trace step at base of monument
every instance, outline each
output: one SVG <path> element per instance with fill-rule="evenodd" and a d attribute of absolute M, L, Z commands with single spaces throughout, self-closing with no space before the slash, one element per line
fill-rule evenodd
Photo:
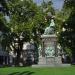
<path fill-rule="evenodd" d="M 49 65 L 45 64 L 38 64 L 36 65 L 32 65 L 33 68 L 37 68 L 46 67 L 70 67 L 72 65 L 70 64 L 47 64 Z"/>

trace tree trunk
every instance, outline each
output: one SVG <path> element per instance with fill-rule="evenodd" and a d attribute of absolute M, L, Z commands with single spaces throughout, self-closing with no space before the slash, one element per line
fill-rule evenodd
<path fill-rule="evenodd" d="M 18 43 L 18 47 L 16 51 L 17 55 L 16 60 L 15 64 L 16 63 L 15 65 L 18 66 L 20 66 L 21 60 L 20 56 L 21 56 L 23 44 L 23 43 L 19 38 Z"/>

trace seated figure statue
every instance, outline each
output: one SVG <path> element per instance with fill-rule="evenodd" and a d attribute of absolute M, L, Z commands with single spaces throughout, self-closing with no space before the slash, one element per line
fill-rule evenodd
<path fill-rule="evenodd" d="M 45 35 L 54 34 L 55 32 L 55 24 L 53 19 L 51 19 L 51 22 L 49 27 L 46 27 L 44 34 Z"/>

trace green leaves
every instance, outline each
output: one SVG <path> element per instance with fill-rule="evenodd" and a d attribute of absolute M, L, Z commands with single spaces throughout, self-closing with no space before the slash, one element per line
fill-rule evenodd
<path fill-rule="evenodd" d="M 10 20 L 10 22 L 5 26 L 9 28 L 9 31 L 11 34 L 14 33 L 16 34 L 16 36 L 20 37 L 20 36 L 22 32 L 25 39 L 23 40 L 26 41 L 29 39 L 29 40 L 34 37 L 34 38 L 39 38 L 38 35 L 39 34 L 43 34 L 44 28 L 46 27 L 45 18 L 46 15 L 48 11 L 51 11 L 49 10 L 54 11 L 51 9 L 53 9 L 51 5 L 53 3 L 48 3 L 47 5 L 49 9 L 48 10 L 47 12 L 43 13 L 42 8 L 42 6 L 38 7 L 40 6 L 38 6 L 34 3 L 33 2 L 32 0 L 27 1 L 29 0 L 22 0 L 24 1 L 18 0 L 8 0 L 6 3 L 9 10 L 8 11 L 10 15 L 9 14 Z M 14 37 L 13 35 L 12 37 Z M 33 35 L 34 33 L 34 36 Z M 37 39 L 36 40 L 37 42 Z"/>
<path fill-rule="evenodd" d="M 64 20 L 61 25 L 61 28 L 59 37 L 59 41 L 63 49 L 71 56 L 72 56 L 72 59 L 75 60 L 75 49 L 74 51 L 75 47 L 75 1 L 73 0 L 65 0 L 64 5 L 62 12 L 63 12 L 62 15 L 59 15 L 63 18 L 61 19 L 65 19 Z M 63 31 L 63 27 L 65 30 L 66 31 Z"/>

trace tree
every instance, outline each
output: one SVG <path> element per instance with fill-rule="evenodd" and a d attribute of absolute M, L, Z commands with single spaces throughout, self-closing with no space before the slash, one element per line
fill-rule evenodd
<path fill-rule="evenodd" d="M 2 32 L 2 35 L 0 37 L 0 41 L 2 45 L 2 49 L 5 50 L 5 45 L 6 41 L 5 37 L 8 32 L 9 32 L 9 28 L 7 26 L 7 22 L 5 18 L 6 17 L 4 16 L 9 14 L 7 5 L 6 0 L 0 0 L 0 32 Z M 3 42 L 3 40 L 4 40 L 4 41 Z"/>
<path fill-rule="evenodd" d="M 5 45 L 6 43 L 6 48 L 9 50 L 13 50 L 16 54 L 17 52 L 16 61 L 16 65 L 19 65 L 21 53 L 22 52 L 23 42 L 28 42 L 29 40 L 29 43 L 31 39 L 33 39 L 35 44 L 36 44 L 36 48 L 39 42 L 39 34 L 43 33 L 42 31 L 42 27 L 44 27 L 44 16 L 41 11 L 40 8 L 37 7 L 36 4 L 34 4 L 32 0 L 29 1 L 25 0 L 24 1 L 18 0 L 10 0 L 9 2 L 8 0 L 7 6 L 8 4 L 9 13 L 10 21 L 6 26 L 11 30 L 7 33 L 9 34 L 6 34 L 5 38 L 7 39 Z M 17 46 L 15 46 L 15 43 L 17 43 Z"/>
<path fill-rule="evenodd" d="M 3 30 L 7 29 L 8 31 L 9 32 L 5 32 L 4 31 L 3 36 L 2 44 L 6 50 L 11 51 L 13 51 L 16 55 L 17 53 L 15 64 L 18 65 L 19 65 L 20 61 L 21 52 L 22 52 L 23 43 L 26 42 L 30 42 L 31 40 L 32 39 L 33 39 L 36 47 L 37 52 L 36 50 L 37 54 L 38 52 L 37 53 L 38 49 L 37 51 L 38 44 L 40 43 L 40 35 L 43 34 L 45 28 L 47 24 L 46 25 L 45 18 L 45 13 L 43 13 L 39 6 L 38 6 L 31 0 L 27 1 L 29 0 L 21 0 L 23 1 L 19 0 L 8 0 L 5 2 L 6 4 L 3 3 L 2 5 L 4 6 L 4 8 L 6 7 L 7 11 L 6 10 L 6 14 L 4 12 L 5 16 L 7 13 L 7 16 L 8 14 L 10 19 L 9 23 L 5 23 L 5 26 L 8 28 L 3 29 Z M 0 1 L 3 2 L 2 0 Z M 3 5 L 6 5 L 6 6 L 5 6 Z M 50 10 L 52 10 L 51 8 Z M 48 5 L 49 7 L 49 4 Z"/>
<path fill-rule="evenodd" d="M 61 39 L 60 42 L 62 46 L 67 53 L 69 53 L 72 58 L 72 62 L 75 62 L 75 49 L 74 51 L 75 47 L 74 44 L 75 46 L 75 1 L 73 0 L 65 0 L 63 10 L 64 17 L 66 14 L 66 17 L 64 18 L 65 20 L 62 25 L 62 28 L 66 29 L 63 31 L 61 31 L 60 38 Z"/>
<path fill-rule="evenodd" d="M 4 16 L 7 15 L 8 15 L 8 8 L 5 0 L 0 0 L 0 30 L 3 31 L 5 30 L 6 32 L 7 27 L 5 25 L 6 21 Z"/>

